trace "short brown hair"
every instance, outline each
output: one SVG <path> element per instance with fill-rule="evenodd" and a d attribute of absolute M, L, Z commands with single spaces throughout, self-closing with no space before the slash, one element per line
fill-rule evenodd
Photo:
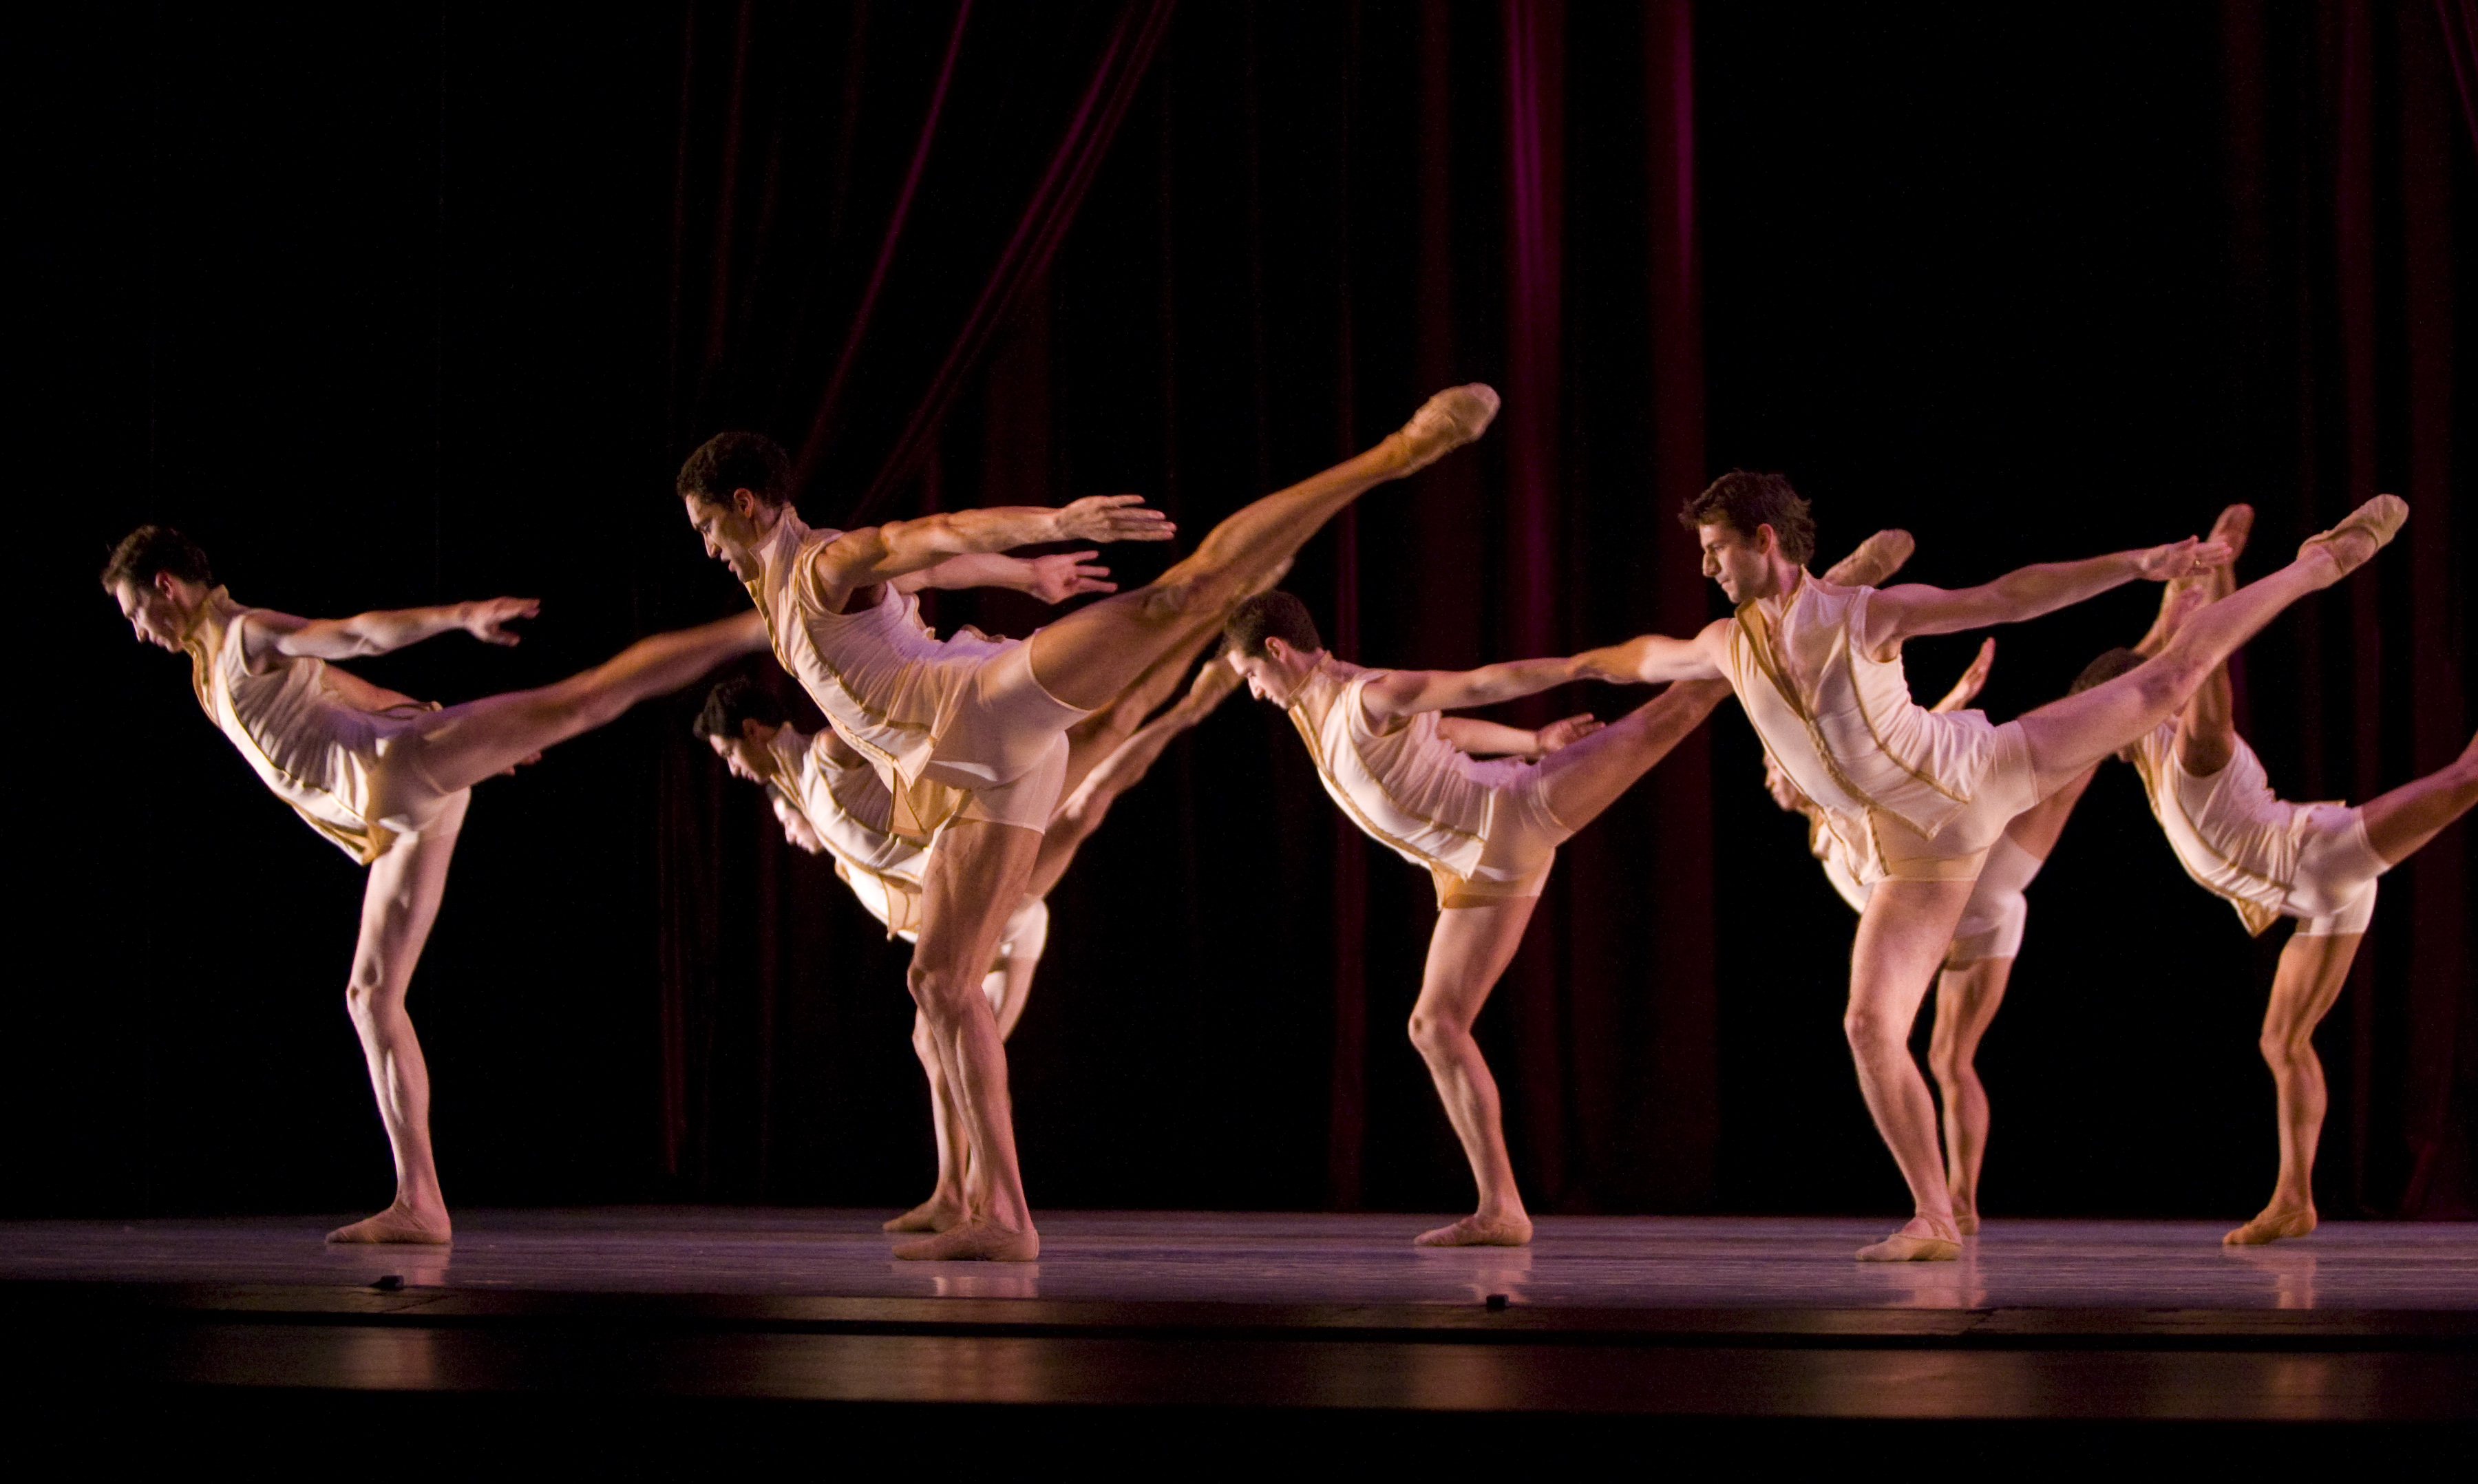
<path fill-rule="evenodd" d="M 167 526 L 148 524 L 132 531 L 114 547 L 99 577 L 106 589 L 124 581 L 142 587 L 150 582 L 162 571 L 208 587 L 215 585 L 211 567 L 204 550 L 180 532 Z"/>
<path fill-rule="evenodd" d="M 1295 649 L 1307 653 L 1322 650 L 1325 646 L 1305 605 L 1289 592 L 1277 590 L 1257 594 L 1240 602 L 1225 624 L 1224 651 L 1247 658 L 1264 658 L 1266 639 L 1278 637 Z"/>
<path fill-rule="evenodd" d="M 746 676 L 733 676 L 713 687 L 692 727 L 693 735 L 701 741 L 721 737 L 735 741 L 743 738 L 742 722 L 752 719 L 767 727 L 785 726 L 789 717 L 781 702 L 770 692 Z"/>
<path fill-rule="evenodd" d="M 1772 526 L 1783 558 L 1804 566 L 1814 551 L 1814 528 L 1808 502 L 1797 495 L 1786 477 L 1779 473 L 1732 469 L 1685 501 L 1679 515 L 1682 525 L 1691 531 L 1707 524 L 1722 523 L 1752 540 L 1760 524 Z"/>
<path fill-rule="evenodd" d="M 2088 665 L 2072 682 L 2068 694 L 2079 693 L 2116 679 L 2147 663 L 2144 656 L 2132 648 L 2118 647 L 2103 653 Z"/>
<path fill-rule="evenodd" d="M 698 447 L 683 465 L 675 482 L 676 493 L 715 505 L 727 504 L 734 490 L 745 488 L 769 508 L 781 508 L 790 500 L 793 478 L 789 460 L 781 446 L 761 433 L 731 431 L 715 435 Z"/>

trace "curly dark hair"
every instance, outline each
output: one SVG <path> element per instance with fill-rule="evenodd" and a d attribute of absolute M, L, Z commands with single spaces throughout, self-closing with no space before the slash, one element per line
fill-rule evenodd
<path fill-rule="evenodd" d="M 735 676 L 713 686 L 691 729 L 699 741 L 721 737 L 736 741 L 743 737 L 742 723 L 752 718 L 765 726 L 779 727 L 787 723 L 789 714 L 774 693 L 746 676 Z"/>
<path fill-rule="evenodd" d="M 1799 496 L 1783 474 L 1732 469 L 1685 501 L 1680 512 L 1681 524 L 1691 531 L 1705 524 L 1722 523 L 1751 539 L 1761 524 L 1773 527 L 1783 557 L 1804 566 L 1813 555 L 1815 532 L 1808 502 Z"/>
<path fill-rule="evenodd" d="M 146 524 L 131 532 L 114 546 L 100 574 L 101 584 L 109 588 L 125 581 L 141 586 L 149 583 L 162 571 L 207 587 L 215 584 L 211 566 L 205 551 L 182 533 L 167 526 Z"/>
<path fill-rule="evenodd" d="M 1266 654 L 1265 640 L 1277 637 L 1295 649 L 1309 653 L 1325 648 L 1316 626 L 1304 604 L 1291 593 L 1277 590 L 1259 593 L 1241 602 L 1226 620 L 1224 633 L 1223 653 L 1235 653 L 1245 658 L 1263 658 Z"/>
<path fill-rule="evenodd" d="M 790 460 L 780 445 L 761 433 L 729 430 L 710 438 L 686 459 L 675 481 L 675 492 L 714 505 L 727 504 L 734 490 L 746 488 L 762 504 L 779 509 L 790 501 L 793 480 Z"/>

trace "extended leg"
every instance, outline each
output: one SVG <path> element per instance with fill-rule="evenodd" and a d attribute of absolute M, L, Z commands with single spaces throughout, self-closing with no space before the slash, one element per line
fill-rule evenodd
<path fill-rule="evenodd" d="M 1879 1130 L 1913 1195 L 1915 1216 L 1896 1235 L 1860 1250 L 1861 1261 L 1946 1260 L 1960 1255 L 1934 1104 L 1908 1044 L 1918 1010 L 1970 894 L 1972 881 L 1888 880 L 1876 884 L 1861 918 L 1853 951 L 1852 988 L 1844 1021 L 1862 1093 Z"/>
<path fill-rule="evenodd" d="M 1477 438 L 1496 412 L 1497 395 L 1482 386 L 1452 389 L 1430 399 L 1403 428 L 1353 458 L 1242 508 L 1209 532 L 1198 549 L 1147 587 L 1085 607 L 1038 631 L 1030 640 L 1033 674 L 1050 694 L 1071 706 L 1099 710 L 1132 684 L 1155 659 L 1188 636 L 1195 625 L 1220 613 L 1299 550 L 1327 521 L 1374 485 L 1410 473 L 1454 447 Z"/>
<path fill-rule="evenodd" d="M 1409 1037 L 1429 1066 L 1445 1109 L 1472 1167 L 1479 1196 L 1475 1215 L 1414 1239 L 1422 1246 L 1523 1245 L 1530 1239 L 1531 1225 L 1519 1195 L 1504 1137 L 1499 1091 L 1472 1034 L 1474 1021 L 1519 945 L 1537 897 L 1514 897 L 1480 906 L 1441 909 L 1433 933 L 1421 991 L 1409 1022 Z"/>
<path fill-rule="evenodd" d="M 2053 792 L 2090 766 L 2128 745 L 2179 711 L 2215 669 L 2290 603 L 2335 583 L 2373 555 L 2406 517 L 2406 507 L 2391 496 L 2380 496 L 2334 530 L 2336 534 L 2310 541 L 2291 564 L 2185 617 L 2158 655 L 2124 675 L 2031 712 L 2020 717 L 2042 795 Z"/>
<path fill-rule="evenodd" d="M 1978 1232 L 1976 1189 L 1989 1126 L 1988 1102 L 1975 1068 L 1975 1052 L 2001 1003 L 2013 961 L 2010 957 L 1983 959 L 1942 971 L 1937 980 L 1935 1016 L 1928 1061 L 1940 1094 L 1948 1182 L 1957 1230 L 1964 1237 Z"/>
<path fill-rule="evenodd" d="M 635 642 L 606 663 L 547 687 L 486 697 L 448 708 L 423 718 L 417 739 L 409 739 L 417 766 L 442 792 L 467 788 L 514 767 L 555 743 L 607 724 L 642 700 L 681 689 L 730 659 L 768 647 L 764 618 L 753 611 L 698 627 L 657 635 Z"/>
<path fill-rule="evenodd" d="M 470 796 L 460 792 L 420 831 L 399 834 L 368 869 L 361 927 L 347 991 L 347 1009 L 363 1047 L 397 1173 L 397 1194 L 386 1211 L 328 1233 L 327 1241 L 339 1243 L 446 1243 L 452 1230 L 437 1173 L 429 1126 L 430 1088 L 424 1059 L 405 1006 L 411 977 L 439 910 L 454 846 Z"/>
<path fill-rule="evenodd" d="M 2314 1029 L 2335 1003 L 2345 983 L 2363 935 L 2307 936 L 2295 933 L 2282 950 L 2259 1044 L 2275 1081 L 2279 1121 L 2279 1171 L 2272 1199 L 2260 1215 L 2223 1237 L 2228 1245 L 2252 1245 L 2311 1233 L 2317 1224 L 2312 1187 L 2312 1172 L 2327 1101 L 2323 1071 L 2311 1041 Z"/>
<path fill-rule="evenodd" d="M 1678 681 L 1623 718 L 1551 754 L 1542 763 L 1542 786 L 1549 810 L 1567 828 L 1579 831 L 1601 814 L 1698 726 L 1732 691 L 1727 681 Z"/>
<path fill-rule="evenodd" d="M 2361 810 L 2369 846 L 2390 865 L 2398 865 L 2478 804 L 2478 737 L 2474 737 L 2457 760 L 2443 769 L 2368 800 Z"/>
<path fill-rule="evenodd" d="M 1021 899 L 1041 837 L 1029 828 L 960 819 L 948 825 L 929 855 L 923 881 L 923 921 L 909 975 L 910 986 L 965 1127 L 971 1167 L 967 1173 L 968 1219 L 951 1229 L 895 1248 L 899 1258 L 1031 1260 L 1039 1245 L 1023 1187 L 1014 1142 L 1004 1050 L 995 1016 L 980 988 L 1009 912 Z"/>

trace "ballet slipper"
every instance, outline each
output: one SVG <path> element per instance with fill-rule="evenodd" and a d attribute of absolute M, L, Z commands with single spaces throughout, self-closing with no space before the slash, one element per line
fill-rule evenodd
<path fill-rule="evenodd" d="M 2317 1224 L 2317 1214 L 2311 1205 L 2303 1208 L 2269 1207 L 2249 1221 L 2224 1235 L 2223 1245 L 2239 1246 L 2263 1245 L 2280 1239 L 2304 1237 L 2314 1231 Z"/>
<path fill-rule="evenodd" d="M 1909 532 L 1899 529 L 1885 529 L 1872 534 L 1823 574 L 1823 581 L 1838 586 L 1855 587 L 1877 587 L 1906 564 L 1915 549 L 1915 540 Z"/>
<path fill-rule="evenodd" d="M 888 1233 L 936 1233 L 949 1230 L 966 1220 L 964 1211 L 941 1194 L 934 1194 L 931 1197 L 913 1208 L 882 1223 L 881 1230 Z"/>
<path fill-rule="evenodd" d="M 2230 563 L 2234 564 L 2242 553 L 2250 536 L 2256 511 L 2249 505 L 2240 503 L 2228 506 L 2219 515 L 2206 539 L 2207 542 L 2227 545 L 2231 551 Z"/>
<path fill-rule="evenodd" d="M 452 1239 L 452 1226 L 444 1211 L 421 1214 L 396 1204 L 375 1215 L 328 1232 L 324 1240 L 329 1244 L 349 1245 L 381 1244 L 423 1245 L 448 1245 Z"/>
<path fill-rule="evenodd" d="M 1980 1231 L 1980 1220 L 1975 1212 L 1957 1209 L 1954 1220 L 1954 1226 L 1960 1237 L 1975 1237 Z"/>
<path fill-rule="evenodd" d="M 1403 442 L 1406 462 L 1399 473 L 1406 475 L 1425 467 L 1450 452 L 1481 437 L 1500 407 L 1499 393 L 1484 384 L 1475 383 L 1441 390 L 1427 401 L 1396 435 Z"/>
<path fill-rule="evenodd" d="M 1446 1226 L 1425 1232 L 1414 1238 L 1414 1245 L 1424 1247 L 1515 1246 L 1527 1245 L 1531 1238 L 1532 1226 L 1528 1217 L 1520 1215 L 1509 1218 L 1485 1219 L 1476 1215 L 1463 1218 Z"/>
<path fill-rule="evenodd" d="M 1962 1253 L 1959 1235 L 1950 1220 L 1921 1216 L 1915 1218 L 1901 1230 L 1877 1243 L 1861 1248 L 1856 1255 L 1857 1260 L 1865 1262 L 1956 1261 Z"/>
<path fill-rule="evenodd" d="M 2302 542 L 2298 552 L 2299 561 L 2319 546 L 2333 559 L 2339 576 L 2344 576 L 2365 563 L 2395 537 L 2410 514 L 2406 502 L 2392 494 L 2380 494 L 2361 506 L 2336 526 Z"/>
<path fill-rule="evenodd" d="M 1007 1230 L 985 1219 L 971 1219 L 938 1234 L 897 1245 L 892 1252 L 896 1258 L 908 1261 L 1032 1261 L 1038 1257 L 1040 1245 L 1037 1232 Z"/>

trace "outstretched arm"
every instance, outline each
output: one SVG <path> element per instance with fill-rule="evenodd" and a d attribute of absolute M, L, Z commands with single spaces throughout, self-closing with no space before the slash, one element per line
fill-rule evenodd
<path fill-rule="evenodd" d="M 1587 713 L 1567 717 L 1536 730 L 1527 730 L 1466 717 L 1444 717 L 1438 722 L 1438 736 L 1458 750 L 1475 757 L 1510 756 L 1535 760 L 1603 728 L 1603 723 Z"/>
<path fill-rule="evenodd" d="M 534 616 L 541 606 L 536 599 L 498 598 L 459 604 L 367 613 L 341 619 L 308 619 L 270 611 L 258 611 L 243 630 L 254 661 L 269 652 L 286 657 L 346 660 L 385 654 L 444 633 L 462 630 L 490 644 L 514 645 L 521 637 L 507 626 L 515 620 Z"/>
<path fill-rule="evenodd" d="M 1648 634 L 1614 645 L 1586 651 L 1574 658 L 1575 677 L 1623 684 L 1726 678 L 1719 660 L 1722 635 L 1729 620 L 1715 620 L 1690 641 Z"/>
<path fill-rule="evenodd" d="M 847 532 L 820 551 L 818 574 L 829 588 L 842 591 L 875 585 L 941 564 L 955 556 L 1000 552 L 1023 545 L 1058 541 L 1161 541 L 1175 537 L 1176 528 L 1163 513 L 1143 507 L 1141 495 L 1086 496 L 1063 508 L 1003 507 L 945 513 Z"/>
<path fill-rule="evenodd" d="M 1108 568 L 1090 562 L 1099 552 L 1090 550 L 1024 559 L 992 553 L 964 554 L 894 579 L 891 584 L 898 591 L 909 592 L 928 589 L 951 590 L 992 588 L 1023 591 L 1045 603 L 1055 604 L 1081 593 L 1116 591 L 1117 585 L 1107 580 Z"/>
<path fill-rule="evenodd" d="M 2228 548 L 2192 538 L 2144 550 L 2120 552 L 2081 561 L 2030 566 L 1980 586 L 1953 591 L 1910 583 L 1880 591 L 1870 606 L 1864 646 L 1882 658 L 1908 638 L 1960 631 L 2028 619 L 2085 600 L 2137 579 L 2162 581 L 2191 574 L 2229 560 Z"/>
<path fill-rule="evenodd" d="M 1480 707 L 1535 693 L 1580 678 L 1574 659 L 1547 658 L 1502 663 L 1465 671 L 1402 670 L 1386 671 L 1368 682 L 1360 692 L 1365 710 L 1374 717 L 1401 717 L 1425 712 Z"/>

